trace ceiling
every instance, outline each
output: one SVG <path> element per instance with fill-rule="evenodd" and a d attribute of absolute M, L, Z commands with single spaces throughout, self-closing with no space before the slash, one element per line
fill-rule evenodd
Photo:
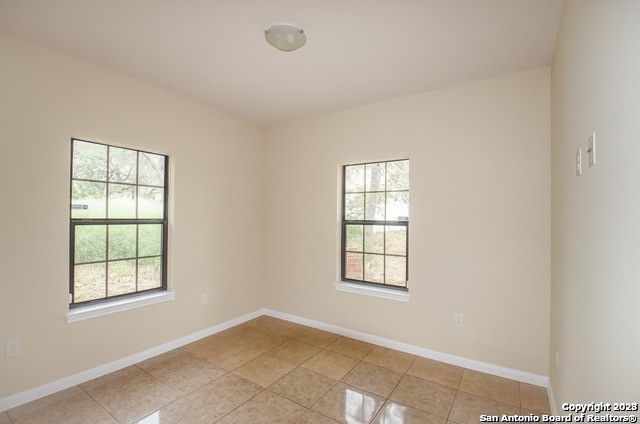
<path fill-rule="evenodd" d="M 0 29 L 15 35 L 195 98 L 217 107 L 262 123 L 281 122 L 498 75 L 550 65 L 563 0 L 57 0 L 0 0 Z M 279 52 L 265 42 L 263 32 L 268 25 L 282 22 L 300 24 L 308 36 L 307 46 L 292 53 Z"/>

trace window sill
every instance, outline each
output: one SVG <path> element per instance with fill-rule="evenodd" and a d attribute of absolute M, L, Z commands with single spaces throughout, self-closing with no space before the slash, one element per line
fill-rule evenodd
<path fill-rule="evenodd" d="M 335 290 L 365 295 L 404 302 L 410 302 L 410 296 L 408 291 L 395 290 L 382 287 L 378 287 L 346 282 L 339 282 L 335 284 Z"/>
<path fill-rule="evenodd" d="M 154 293 L 137 296 L 89 306 L 75 308 L 69 311 L 67 315 L 67 322 L 70 323 L 117 312 L 146 306 L 157 303 L 175 299 L 175 292 L 171 291 L 166 291 L 159 293 Z"/>

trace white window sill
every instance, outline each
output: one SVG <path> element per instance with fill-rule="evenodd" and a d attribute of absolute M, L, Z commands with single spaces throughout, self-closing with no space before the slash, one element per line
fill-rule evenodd
<path fill-rule="evenodd" d="M 409 302 L 410 298 L 409 292 L 405 291 L 386 288 L 346 282 L 339 282 L 335 284 L 335 290 L 365 295 L 398 301 Z"/>
<path fill-rule="evenodd" d="M 171 291 L 165 291 L 165 292 L 146 294 L 138 296 L 115 300 L 108 302 L 70 309 L 67 315 L 67 322 L 70 323 L 117 312 L 146 306 L 157 303 L 175 299 L 175 292 Z"/>

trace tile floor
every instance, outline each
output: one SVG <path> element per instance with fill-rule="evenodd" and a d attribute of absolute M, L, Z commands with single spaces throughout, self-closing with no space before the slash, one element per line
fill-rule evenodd
<path fill-rule="evenodd" d="M 278 319 L 263 316 L 256 319 L 143 362 L 10 410 L 0 414 L 0 424 L 13 423 L 115 424 L 120 423 L 165 424 L 171 423 L 220 424 L 298 423 L 317 424 L 356 423 L 395 424 L 455 424 L 478 423 L 480 414 L 532 414 L 549 413 L 546 389 L 384 348 Z"/>

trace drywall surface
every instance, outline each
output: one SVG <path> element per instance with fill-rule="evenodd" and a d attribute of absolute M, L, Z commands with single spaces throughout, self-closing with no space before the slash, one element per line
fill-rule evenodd
<path fill-rule="evenodd" d="M 640 1 L 567 0 L 564 7 L 552 72 L 552 280 L 550 374 L 557 404 L 573 401 L 637 401 L 640 393 L 640 310 L 640 270 L 638 266 L 640 247 L 640 141 L 640 25 Z M 596 131 L 596 165 L 588 168 L 586 152 L 588 136 Z M 582 176 L 577 177 L 575 169 L 576 149 L 582 146 L 584 162 Z M 556 349 L 559 353 L 558 369 L 555 363 Z"/>
<path fill-rule="evenodd" d="M 550 258 L 550 125 L 549 68 L 542 68 L 370 105 L 271 127 L 267 130 L 267 231 L 268 307 L 410 344 L 541 375 L 548 375 Z M 335 291 L 334 284 L 340 279 L 340 167 L 344 164 L 409 157 L 411 172 L 409 303 Z M 454 312 L 464 312 L 464 326 L 453 327 Z"/>
<path fill-rule="evenodd" d="M 259 282 L 263 274 L 263 235 L 262 226 L 264 142 L 263 129 L 245 121 L 105 69 L 0 33 L 0 191 L 2 198 L 0 210 L 0 347 L 9 339 L 21 338 L 22 354 L 9 358 L 0 355 L 0 397 L 4 396 L 132 354 L 241 315 L 263 306 Z M 71 136 L 167 154 L 170 158 L 170 205 L 169 286 L 176 291 L 175 300 L 70 324 L 66 322 L 68 288 L 70 143 Z M 201 306 L 201 293 L 208 293 L 208 306 Z"/>

